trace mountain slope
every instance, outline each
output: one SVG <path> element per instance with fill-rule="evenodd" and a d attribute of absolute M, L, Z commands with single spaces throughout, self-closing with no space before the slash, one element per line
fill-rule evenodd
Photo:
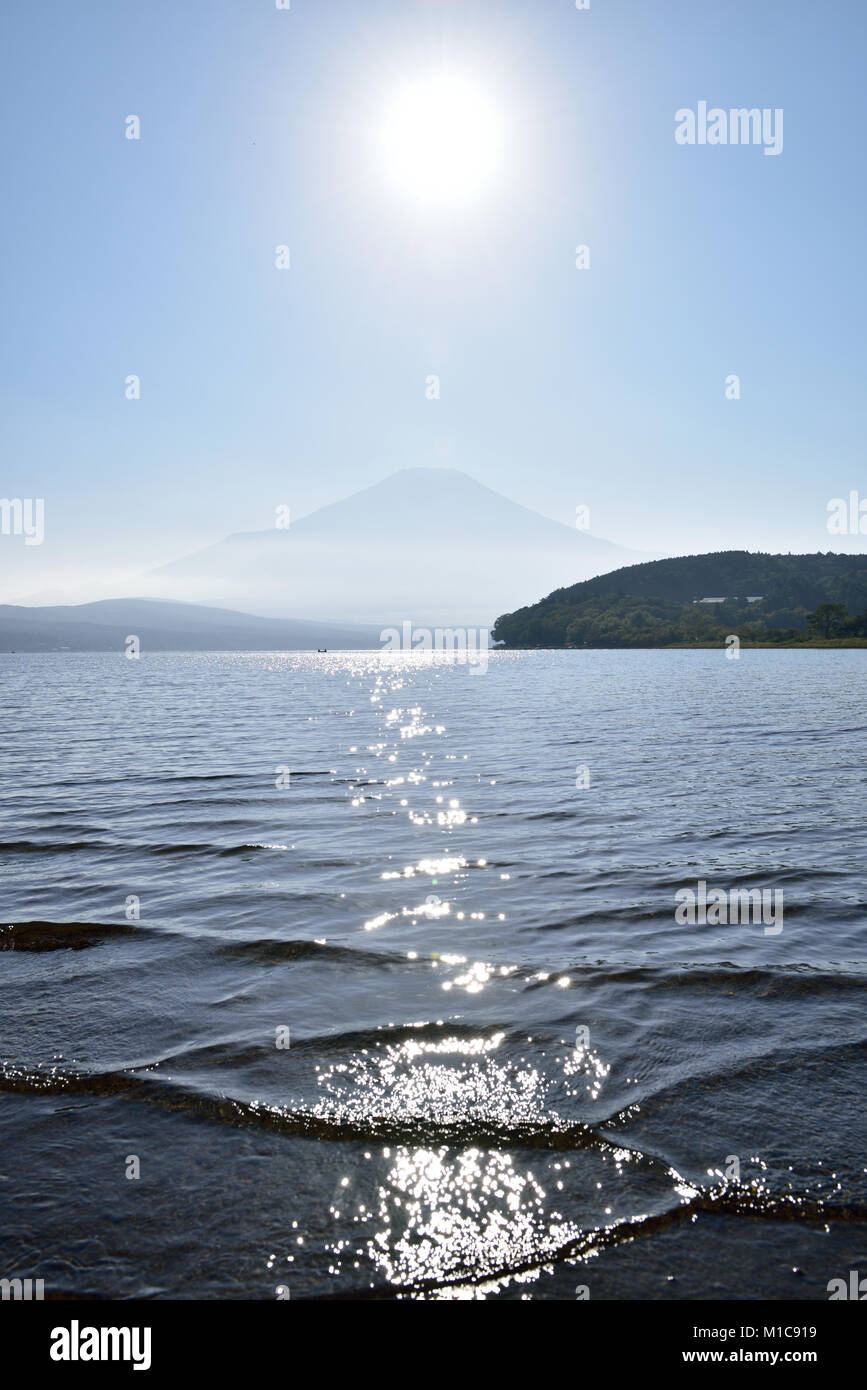
<path fill-rule="evenodd" d="M 196 651 L 315 650 L 319 647 L 333 649 L 366 649 L 379 646 L 379 630 L 295 620 L 274 620 L 216 608 L 143 599 L 114 599 L 73 606 L 30 607 L 0 605 L 0 652 L 27 652 L 60 650 L 123 652 L 127 636 L 138 636 L 143 651 L 178 650 Z"/>
<path fill-rule="evenodd" d="M 721 630 L 758 640 L 763 633 L 776 639 L 808 632 L 808 615 L 824 604 L 842 605 L 851 619 L 867 610 L 867 555 L 840 554 L 774 555 L 735 550 L 661 560 L 627 567 L 552 592 L 542 601 L 500 616 L 495 625 L 492 637 L 511 646 L 617 645 L 655 645 L 686 641 L 717 640 Z M 845 619 L 838 614 L 839 635 L 844 635 Z M 702 599 L 721 599 L 725 602 L 703 603 Z M 861 636 L 854 627 L 846 635 Z"/>
<path fill-rule="evenodd" d="M 627 559 L 633 553 L 537 514 L 454 469 L 404 469 L 375 485 L 292 523 L 290 529 L 234 534 L 207 549 L 151 572 L 145 580 L 150 593 L 195 602 L 219 602 L 270 615 L 304 613 L 382 625 L 410 620 L 417 624 L 489 624 L 497 611 L 528 593 L 541 593 L 566 579 L 602 572 Z"/>

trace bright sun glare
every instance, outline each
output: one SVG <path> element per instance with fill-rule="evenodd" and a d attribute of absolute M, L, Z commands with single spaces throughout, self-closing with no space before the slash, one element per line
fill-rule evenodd
<path fill-rule="evenodd" d="M 464 199 L 479 190 L 496 168 L 499 150 L 499 129 L 495 115 L 483 93 L 463 78 L 439 73 L 408 84 L 396 94 L 386 113 L 382 134 L 386 171 L 397 185 L 421 202 L 443 205 Z"/>

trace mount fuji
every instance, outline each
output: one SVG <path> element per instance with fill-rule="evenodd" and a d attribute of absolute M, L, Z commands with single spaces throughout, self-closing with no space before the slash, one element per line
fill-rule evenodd
<path fill-rule="evenodd" d="M 149 572 L 138 586 L 152 597 L 223 606 L 262 616 L 389 624 L 410 620 L 417 624 L 490 625 L 497 616 L 552 590 L 649 557 L 557 522 L 510 500 L 461 471 L 448 468 L 412 468 L 400 470 L 376 484 L 292 522 L 289 528 L 233 534 L 208 548 Z"/>

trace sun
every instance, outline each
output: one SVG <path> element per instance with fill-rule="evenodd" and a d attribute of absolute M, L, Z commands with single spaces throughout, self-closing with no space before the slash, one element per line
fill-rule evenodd
<path fill-rule="evenodd" d="M 386 111 L 381 132 L 383 161 L 390 180 L 399 188 L 420 202 L 440 206 L 462 201 L 476 194 L 486 185 L 497 168 L 500 151 L 500 126 L 485 93 L 465 77 L 437 72 L 407 84 L 397 91 Z"/>

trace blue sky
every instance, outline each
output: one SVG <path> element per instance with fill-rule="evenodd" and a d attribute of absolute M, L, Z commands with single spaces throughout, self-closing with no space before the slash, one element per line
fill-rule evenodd
<path fill-rule="evenodd" d="M 5 326 L 0 373 L 5 434 L 2 495 L 46 498 L 46 542 L 38 548 L 0 537 L 0 577 L 7 600 L 90 576 L 161 564 L 237 530 L 269 528 L 280 503 L 299 516 L 407 466 L 452 465 L 551 517 L 571 524 L 578 504 L 590 505 L 593 532 L 632 547 L 675 553 L 713 549 L 864 549 L 863 540 L 829 537 L 825 525 L 827 499 L 867 486 L 865 464 L 864 85 L 867 9 L 859 0 L 659 0 L 593 0 L 585 13 L 570 0 L 298 0 L 283 12 L 271 0 L 5 1 L 2 12 L 2 141 L 7 214 L 0 233 Z M 499 174 L 467 200 L 444 209 L 423 207 L 385 177 L 376 136 L 390 94 L 413 76 L 448 68 L 480 86 L 502 126 Z M 784 109 L 784 152 L 774 159 L 755 147 L 679 147 L 674 112 L 699 103 Z M 276 245 L 291 246 L 291 270 L 274 269 Z M 575 245 L 590 246 L 590 270 L 575 270 Z M 741 400 L 725 399 L 727 374 L 740 375 Z M 141 140 L 124 138 L 127 115 L 141 117 Z M 142 399 L 127 401 L 123 382 L 139 374 Z M 440 375 L 441 399 L 425 399 L 425 378 Z"/>

